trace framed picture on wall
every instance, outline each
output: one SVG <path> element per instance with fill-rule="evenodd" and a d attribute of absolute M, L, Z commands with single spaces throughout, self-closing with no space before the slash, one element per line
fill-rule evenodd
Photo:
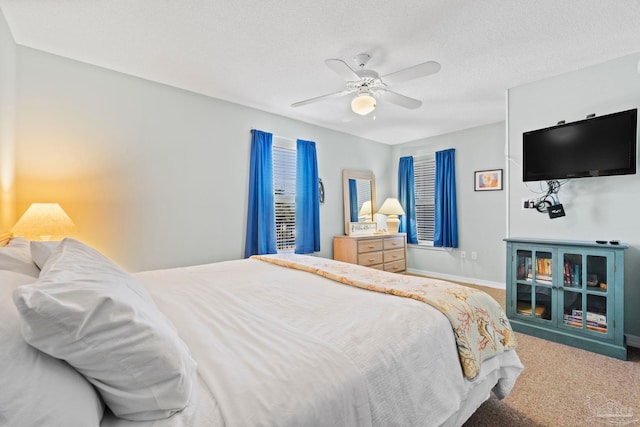
<path fill-rule="evenodd" d="M 503 169 L 493 169 L 495 170 L 490 170 L 474 171 L 474 191 L 488 191 L 503 190 Z"/>

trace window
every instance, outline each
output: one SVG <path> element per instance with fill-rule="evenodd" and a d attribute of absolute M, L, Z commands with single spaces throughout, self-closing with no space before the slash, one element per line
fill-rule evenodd
<path fill-rule="evenodd" d="M 294 140 L 282 137 L 273 138 L 271 133 L 252 129 L 247 226 L 245 246 L 245 258 L 258 254 L 274 254 L 280 252 L 294 252 L 300 254 L 306 254 L 320 251 L 320 223 L 317 156 L 315 142 L 300 139 Z"/>
<path fill-rule="evenodd" d="M 435 154 L 428 154 L 430 155 L 414 156 L 414 184 L 416 211 L 416 223 L 418 239 L 418 244 L 433 246 L 435 222 L 435 179 L 436 165 Z"/>
<path fill-rule="evenodd" d="M 358 208 L 358 221 L 372 221 L 371 210 L 371 182 L 366 179 L 356 179 L 356 185 Z M 362 209 L 364 205 L 365 209 Z"/>
<path fill-rule="evenodd" d="M 282 138 L 274 137 L 272 148 L 273 176 L 273 183 L 276 229 L 276 245 L 278 253 L 291 253 L 295 251 L 296 237 L 295 203 L 296 195 L 296 143 Z"/>

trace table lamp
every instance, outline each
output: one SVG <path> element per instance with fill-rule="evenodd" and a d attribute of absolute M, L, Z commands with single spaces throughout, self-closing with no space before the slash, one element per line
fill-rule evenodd
<path fill-rule="evenodd" d="M 33 203 L 25 212 L 15 225 L 11 231 L 14 236 L 21 236 L 31 240 L 49 241 L 52 237 L 59 238 L 77 232 L 76 226 L 59 204 L 55 203 Z"/>
<path fill-rule="evenodd" d="M 400 220 L 398 219 L 398 215 L 404 215 L 405 213 L 400 204 L 398 200 L 394 198 L 387 198 L 382 205 L 378 211 L 379 213 L 383 214 L 388 215 L 387 221 L 388 231 L 390 233 L 397 233 L 399 225 Z"/>

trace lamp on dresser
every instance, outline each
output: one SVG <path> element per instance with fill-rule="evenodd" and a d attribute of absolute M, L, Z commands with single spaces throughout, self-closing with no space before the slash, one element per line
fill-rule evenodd
<path fill-rule="evenodd" d="M 366 221 L 372 221 L 373 216 L 372 215 L 372 205 L 371 200 L 366 200 L 368 201 L 363 202 L 358 215 L 360 217 L 364 217 L 365 222 Z"/>
<path fill-rule="evenodd" d="M 13 236 L 21 236 L 31 240 L 38 240 L 47 241 L 53 238 L 60 238 L 77 232 L 76 226 L 66 213 L 58 203 L 33 203 L 25 212 L 12 229 Z"/>
<path fill-rule="evenodd" d="M 387 198 L 382 205 L 378 211 L 378 213 L 388 215 L 387 221 L 388 233 L 397 233 L 399 225 L 400 220 L 398 219 L 398 215 L 404 215 L 405 213 L 398 200 L 394 198 Z"/>

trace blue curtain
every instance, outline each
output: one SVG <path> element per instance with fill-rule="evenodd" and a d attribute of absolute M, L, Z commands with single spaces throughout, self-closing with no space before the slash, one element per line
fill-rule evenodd
<path fill-rule="evenodd" d="M 398 199 L 405 213 L 400 218 L 399 231 L 407 234 L 407 243 L 418 244 L 417 231 L 415 198 L 414 175 L 414 165 L 412 156 L 400 157 L 398 171 Z"/>
<path fill-rule="evenodd" d="M 250 164 L 249 193 L 245 253 L 245 258 L 258 254 L 277 254 L 275 224 L 275 217 L 273 187 L 272 142 L 272 134 L 252 129 L 251 159 Z"/>
<path fill-rule="evenodd" d="M 316 252 L 320 250 L 319 193 L 319 183 L 315 142 L 309 141 L 297 140 L 296 179 L 296 238 L 295 253 L 302 254 Z"/>
<path fill-rule="evenodd" d="M 358 222 L 359 211 L 358 209 L 357 186 L 355 179 L 348 179 L 349 189 L 349 195 L 350 213 L 350 217 L 352 222 Z"/>
<path fill-rule="evenodd" d="M 435 215 L 434 246 L 457 248 L 458 244 L 457 210 L 456 199 L 455 168 L 455 148 L 436 152 L 435 206 Z"/>

